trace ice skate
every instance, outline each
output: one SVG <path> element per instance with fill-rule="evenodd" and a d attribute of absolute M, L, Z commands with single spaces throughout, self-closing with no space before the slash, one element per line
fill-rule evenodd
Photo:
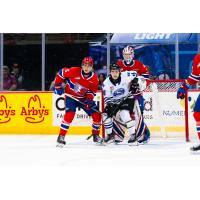
<path fill-rule="evenodd" d="M 94 134 L 92 135 L 93 137 L 93 142 L 97 143 L 98 144 L 103 144 L 103 139 L 98 135 Z"/>
<path fill-rule="evenodd" d="M 137 141 L 136 134 L 132 134 L 131 133 L 130 138 L 128 141 L 129 144 L 132 144 L 136 142 Z"/>
<path fill-rule="evenodd" d="M 196 145 L 190 148 L 190 149 L 192 152 L 196 152 L 200 150 L 200 144 Z"/>
<path fill-rule="evenodd" d="M 57 139 L 57 146 L 55 147 L 61 147 L 61 148 L 65 146 L 66 145 L 65 136 L 59 135 Z"/>
<path fill-rule="evenodd" d="M 148 142 L 150 139 L 150 133 L 149 129 L 146 129 L 145 133 L 141 136 L 139 137 L 137 141 L 139 142 L 137 143 L 143 144 L 148 143 Z"/>
<path fill-rule="evenodd" d="M 114 135 L 113 131 L 111 134 L 106 134 L 108 135 L 104 138 L 104 142 L 107 143 L 109 142 L 110 143 L 113 141 L 115 133 Z"/>

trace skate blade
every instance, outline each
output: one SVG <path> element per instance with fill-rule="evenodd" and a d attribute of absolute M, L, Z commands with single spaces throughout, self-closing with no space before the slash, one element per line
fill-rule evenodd
<path fill-rule="evenodd" d="M 139 143 L 138 142 L 134 142 L 132 143 L 128 143 L 129 146 L 139 146 Z"/>
<path fill-rule="evenodd" d="M 56 146 L 56 147 L 61 148 L 62 148 L 66 145 L 58 143 Z"/>
<path fill-rule="evenodd" d="M 196 151 L 190 150 L 190 154 L 193 155 L 200 155 L 200 151 Z"/>
<path fill-rule="evenodd" d="M 106 146 L 106 143 L 102 142 L 102 143 L 95 142 L 95 145 L 98 146 Z"/>
<path fill-rule="evenodd" d="M 110 140 L 107 142 L 104 141 L 103 143 L 107 144 L 111 144 L 114 143 L 114 140 Z"/>
<path fill-rule="evenodd" d="M 113 142 L 115 145 L 119 145 L 123 144 L 123 140 L 113 140 Z"/>
<path fill-rule="evenodd" d="M 139 142 L 138 140 L 139 145 L 144 145 L 149 143 L 150 139 L 149 137 L 147 140 Z"/>
<path fill-rule="evenodd" d="M 200 150 L 194 150 L 190 149 L 190 154 L 195 155 L 200 155 Z"/>

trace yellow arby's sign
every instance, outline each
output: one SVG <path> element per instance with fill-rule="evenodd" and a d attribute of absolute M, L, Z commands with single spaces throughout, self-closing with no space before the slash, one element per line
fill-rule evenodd
<path fill-rule="evenodd" d="M 61 97 L 56 95 L 51 92 L 0 92 L 0 134 L 59 134 L 59 126 L 62 119 L 62 115 L 64 114 L 64 110 L 61 111 L 56 108 L 56 103 L 55 99 Z M 89 119 L 84 122 L 85 124 L 80 127 L 77 123 L 76 123 L 70 127 L 69 134 L 91 134 L 90 119 Z M 57 120 L 54 116 L 60 116 Z M 77 112 L 83 112 L 82 110 Z M 77 121 L 76 117 L 74 120 Z M 99 101 L 100 103 L 100 99 L 98 97 Z M 82 129 L 80 133 L 80 128 Z"/>
<path fill-rule="evenodd" d="M 53 132 L 49 129 L 52 119 L 52 103 L 51 105 L 52 93 L 1 93 L 0 96 L 0 133 L 28 133 L 32 134 L 35 133 L 46 133 Z"/>

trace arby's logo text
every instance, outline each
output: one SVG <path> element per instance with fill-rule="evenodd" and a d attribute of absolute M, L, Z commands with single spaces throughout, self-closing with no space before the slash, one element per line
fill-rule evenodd
<path fill-rule="evenodd" d="M 46 109 L 44 105 L 43 105 L 39 96 L 37 95 L 33 95 L 35 96 L 30 97 L 27 103 L 27 107 L 22 107 L 22 109 L 20 115 L 25 116 L 25 121 L 29 123 L 40 123 L 44 121 L 45 120 L 45 116 L 49 115 L 49 109 Z"/>
<path fill-rule="evenodd" d="M 10 105 L 9 106 L 6 98 L 4 95 L 0 95 L 0 124 L 7 123 L 11 120 L 11 116 L 14 116 L 15 114 L 15 109 L 14 111 Z"/>

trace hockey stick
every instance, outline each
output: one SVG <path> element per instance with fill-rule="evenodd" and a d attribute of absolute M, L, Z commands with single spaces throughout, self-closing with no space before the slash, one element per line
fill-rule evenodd
<path fill-rule="evenodd" d="M 129 92 L 117 106 L 114 110 L 113 113 L 115 113 L 123 103 L 126 99 L 134 95 L 130 92 Z M 82 101 L 78 99 L 72 95 L 67 93 L 65 93 L 66 96 L 78 102 L 83 105 L 84 105 L 86 104 Z M 101 114 L 101 115 L 105 115 L 105 113 L 98 110 L 93 107 L 90 108 L 90 109 Z M 108 117 L 104 120 L 103 121 L 101 125 L 105 124 L 103 123 L 110 117 L 106 116 Z M 118 120 L 115 121 L 119 122 Z M 127 125 L 122 124 L 125 126 Z"/>
<path fill-rule="evenodd" d="M 114 110 L 113 113 L 115 113 L 123 103 L 126 99 L 134 95 L 130 92 L 129 92 L 117 106 Z M 86 104 L 82 101 L 78 99 L 72 95 L 67 93 L 65 93 L 66 96 L 78 102 L 83 105 L 84 105 Z M 90 108 L 90 109 L 101 114 L 101 115 L 105 115 L 105 113 L 98 110 L 93 107 Z M 115 118 L 115 121 L 119 123 L 126 128 L 127 127 L 126 124 L 124 124 L 120 121 Z M 101 127 L 109 117 L 108 115 L 106 118 L 107 119 L 104 119 L 100 125 Z M 87 141 L 88 140 L 92 137 L 92 133 L 91 135 L 87 137 Z"/>

